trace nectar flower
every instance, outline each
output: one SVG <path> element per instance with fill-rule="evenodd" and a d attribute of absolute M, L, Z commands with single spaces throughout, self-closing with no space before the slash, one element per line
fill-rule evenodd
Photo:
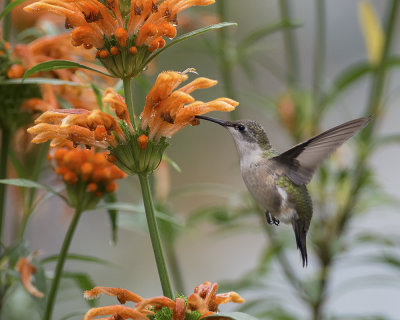
<path fill-rule="evenodd" d="M 117 188 L 116 179 L 121 179 L 126 176 L 124 172 L 107 160 L 107 153 L 103 152 L 95 152 L 91 150 L 80 148 L 72 148 L 72 144 L 68 142 L 65 147 L 62 147 L 51 150 L 48 156 L 53 165 L 54 171 L 61 176 L 67 187 L 68 196 L 71 206 L 81 205 L 85 208 L 92 208 L 100 199 L 106 193 L 113 193 Z"/>
<path fill-rule="evenodd" d="M 27 292 L 34 296 L 38 298 L 43 298 L 44 294 L 35 287 L 32 283 L 32 276 L 36 271 L 36 267 L 31 264 L 30 260 L 26 257 L 21 257 L 18 261 L 16 265 L 16 270 L 20 273 L 21 277 L 21 281 L 23 286 Z"/>
<path fill-rule="evenodd" d="M 195 117 L 214 110 L 223 111 L 232 111 L 239 103 L 227 98 L 221 98 L 208 102 L 197 101 L 190 95 L 195 89 L 211 87 L 218 82 L 205 78 L 198 78 L 186 85 L 178 89 L 179 85 L 188 78 L 187 73 L 168 71 L 160 74 L 146 98 L 146 104 L 141 115 L 141 123 L 139 127 L 133 126 L 135 119 L 130 119 L 125 101 L 116 91 L 110 88 L 106 90 L 103 101 L 110 112 L 114 112 L 115 116 L 98 110 L 89 111 L 81 109 L 50 110 L 44 113 L 35 121 L 35 126 L 28 129 L 28 132 L 34 135 L 32 142 L 39 143 L 52 140 L 51 146 L 58 146 L 68 140 L 72 141 L 75 145 L 84 145 L 91 147 L 107 148 L 115 161 L 116 165 L 128 174 L 132 174 L 153 171 L 158 167 L 165 149 L 168 145 L 167 139 L 187 125 L 197 124 Z"/>
<path fill-rule="evenodd" d="M 65 27 L 68 29 L 72 28 L 72 45 L 77 46 L 83 46 L 88 49 L 94 47 L 98 50 L 97 57 L 114 76 L 121 78 L 129 78 L 134 77 L 142 71 L 145 66 L 147 58 L 155 51 L 161 48 L 165 45 L 164 37 L 171 39 L 176 36 L 177 14 L 191 6 L 206 6 L 212 4 L 215 0 L 109 0 L 102 1 L 96 0 L 40 0 L 23 8 L 29 12 L 50 12 L 65 17 Z"/>
<path fill-rule="evenodd" d="M 99 316 L 111 316 L 105 319 L 125 319 L 142 320 L 153 319 L 154 315 L 158 320 L 157 313 L 162 312 L 166 309 L 170 309 L 171 320 L 184 320 L 188 314 L 195 313 L 200 317 L 206 316 L 217 312 L 220 304 L 224 304 L 229 302 L 242 303 L 246 301 L 235 292 L 216 294 L 218 287 L 218 283 L 204 282 L 204 283 L 194 288 L 194 293 L 189 296 L 186 304 L 184 298 L 177 298 L 174 300 L 161 296 L 146 299 L 128 290 L 119 288 L 96 287 L 91 290 L 85 291 L 84 295 L 86 299 L 95 299 L 101 294 L 105 294 L 111 296 L 115 296 L 122 305 L 128 302 L 136 303 L 135 308 L 120 305 L 116 305 L 104 307 L 92 308 L 85 315 L 83 320 L 92 320 Z"/>

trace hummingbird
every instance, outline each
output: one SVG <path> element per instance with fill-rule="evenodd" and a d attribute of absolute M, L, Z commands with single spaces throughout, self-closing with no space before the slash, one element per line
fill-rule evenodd
<path fill-rule="evenodd" d="M 240 158 L 240 167 L 242 176 L 248 190 L 256 200 L 265 213 L 268 224 L 279 225 L 280 221 L 292 225 L 294 232 L 297 246 L 301 255 L 303 267 L 308 264 L 306 237 L 313 213 L 313 207 L 311 198 L 306 186 L 310 181 L 315 171 L 326 158 L 348 139 L 368 124 L 370 117 L 359 118 L 339 125 L 298 144 L 283 153 L 277 152 L 272 146 L 264 129 L 258 122 L 251 120 L 225 121 L 204 116 L 196 116 L 196 118 L 210 121 L 219 124 L 228 130 L 234 139 Z"/>

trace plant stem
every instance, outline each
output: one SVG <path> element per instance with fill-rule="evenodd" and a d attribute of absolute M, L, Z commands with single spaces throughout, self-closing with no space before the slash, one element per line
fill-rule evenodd
<path fill-rule="evenodd" d="M 122 78 L 123 82 L 124 92 L 126 103 L 128 110 L 130 120 L 134 129 L 135 129 L 136 125 L 135 124 L 134 112 L 133 103 L 133 96 L 132 91 L 131 78 Z"/>
<path fill-rule="evenodd" d="M 51 318 L 56 298 L 59 284 L 60 282 L 67 254 L 75 231 L 80 217 L 83 211 L 83 210 L 78 207 L 75 211 L 75 213 L 65 236 L 63 244 L 60 252 L 58 258 L 55 273 L 50 290 L 46 306 L 45 314 L 42 320 L 51 320 Z"/>
<path fill-rule="evenodd" d="M 321 97 L 321 88 L 323 84 L 324 67 L 325 63 L 326 51 L 326 40 L 325 42 L 326 34 L 326 15 L 325 0 L 315 0 L 316 8 L 316 27 L 315 29 L 316 35 L 314 43 L 314 56 L 313 79 L 313 85 L 314 107 L 314 114 L 317 120 L 313 123 L 318 123 L 319 118 L 322 113 L 317 111 L 320 103 Z"/>
<path fill-rule="evenodd" d="M 7 174 L 7 165 L 8 151 L 11 137 L 9 129 L 6 128 L 2 130 L 1 141 L 0 167 L 0 179 L 5 179 Z M 0 184 L 0 243 L 2 243 L 2 238 L 3 220 L 5 219 L 4 214 L 5 205 L 6 191 L 6 184 Z"/>
<path fill-rule="evenodd" d="M 10 11 L 3 19 L 3 30 L 2 34 L 4 41 L 10 41 L 11 35 L 11 24 L 12 22 L 11 17 L 11 13 Z M 1 9 L 3 10 L 8 6 L 11 1 L 12 0 L 6 0 L 3 8 Z"/>
<path fill-rule="evenodd" d="M 229 56 L 228 37 L 226 28 L 221 28 L 217 30 L 218 34 L 218 38 L 219 60 L 219 67 L 224 87 L 225 95 L 230 98 L 236 100 L 236 97 L 233 80 L 233 68 L 231 60 Z M 217 13 L 220 21 L 226 21 L 226 13 L 225 0 L 218 0 L 216 4 L 217 9 Z M 238 113 L 237 109 L 236 109 L 229 113 L 231 120 L 238 120 Z"/>
<path fill-rule="evenodd" d="M 294 31 L 289 28 L 285 28 L 283 31 L 284 45 L 286 60 L 287 67 L 289 72 L 287 72 L 287 80 L 289 87 L 293 88 L 297 86 L 299 81 L 300 75 L 298 60 L 298 53 L 296 41 L 294 35 Z M 279 0 L 280 11 L 282 22 L 290 23 L 291 19 L 290 6 L 288 0 Z"/>
<path fill-rule="evenodd" d="M 159 230 L 157 224 L 153 202 L 147 173 L 138 174 L 141 186 L 143 199 L 146 215 L 152 245 L 160 280 L 164 296 L 174 300 L 174 297 L 168 273 L 164 256 L 161 243 Z"/>
<path fill-rule="evenodd" d="M 379 116 L 382 110 L 382 98 L 385 86 L 387 69 L 386 65 L 390 50 L 393 38 L 393 33 L 396 22 L 396 15 L 399 9 L 399 0 L 393 0 L 387 10 L 385 33 L 385 42 L 380 63 L 373 74 L 373 79 L 370 97 L 367 109 L 367 114 Z M 369 154 L 367 147 L 359 149 L 355 163 L 355 169 L 352 175 L 351 197 L 350 195 L 347 201 L 340 211 L 336 213 L 336 217 L 338 217 L 337 228 L 330 228 L 332 232 L 325 241 L 329 243 L 334 239 L 338 239 L 345 231 L 348 224 L 352 217 L 353 210 L 359 199 L 364 183 L 364 176 L 366 172 L 366 165 Z M 323 307 L 326 301 L 326 289 L 329 281 L 329 277 L 334 257 L 331 255 L 327 262 L 322 261 L 322 268 L 318 286 L 319 288 L 319 299 L 313 304 L 313 320 L 320 320 L 323 313 Z M 366 147 L 370 145 L 372 141 L 375 125 L 373 120 L 360 134 Z"/>

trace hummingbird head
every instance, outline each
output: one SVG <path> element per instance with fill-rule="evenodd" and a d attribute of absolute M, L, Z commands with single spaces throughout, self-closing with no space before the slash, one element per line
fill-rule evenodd
<path fill-rule="evenodd" d="M 261 125 L 257 122 L 252 120 L 248 120 L 226 121 L 218 119 L 202 116 L 196 116 L 196 118 L 210 121 L 219 124 L 227 129 L 231 134 L 234 139 L 239 152 L 242 155 L 249 150 L 253 150 L 258 149 L 257 146 L 263 150 L 271 148 L 267 135 L 265 131 Z"/>

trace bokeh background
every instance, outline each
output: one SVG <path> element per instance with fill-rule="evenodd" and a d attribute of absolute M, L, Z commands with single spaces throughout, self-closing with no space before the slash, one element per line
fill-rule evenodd
<path fill-rule="evenodd" d="M 176 218 L 186 225 L 176 230 L 175 250 L 186 295 L 190 293 L 195 285 L 207 280 L 234 285 L 248 301 L 265 300 L 265 306 L 278 306 L 296 315 L 295 319 L 312 319 L 310 309 L 298 297 L 283 274 L 281 266 L 274 257 L 262 277 L 255 274 L 271 241 L 264 228 L 274 228 L 286 242 L 283 251 L 290 266 L 299 279 L 313 278 L 319 270 L 319 261 L 313 252 L 312 236 L 321 221 L 315 218 L 308 239 L 309 253 L 309 267 L 302 268 L 291 227 L 282 224 L 278 227 L 266 226 L 257 214 L 246 212 L 246 219 L 230 222 L 232 209 L 252 206 L 240 174 L 238 158 L 233 141 L 227 132 L 212 123 L 203 123 L 199 126 L 186 128 L 171 139 L 167 154 L 181 167 L 181 173 L 170 167 L 162 178 L 170 190 L 167 206 Z M 345 236 L 350 242 L 354 233 L 369 232 L 393 237 L 395 244 L 384 246 L 373 243 L 361 244 L 342 254 L 335 260 L 327 288 L 327 300 L 323 309 L 324 318 L 364 315 L 366 319 L 399 319 L 400 284 L 399 208 L 393 202 L 372 207 L 352 220 Z M 240 103 L 236 114 L 240 118 L 254 119 L 262 123 L 276 149 L 282 151 L 297 143 L 282 124 L 277 111 L 280 99 L 289 92 L 287 82 L 277 79 L 274 73 L 287 69 L 283 32 L 279 31 L 261 38 L 251 49 L 245 59 L 253 67 L 250 77 L 235 60 L 235 46 L 255 29 L 281 21 L 279 1 L 251 0 L 247 1 L 229 0 L 224 2 L 225 20 L 239 23 L 237 27 L 231 27 L 225 30 L 227 41 L 224 56 L 233 61 L 231 79 L 235 97 Z M 109 265 L 94 264 L 70 261 L 65 269 L 87 272 L 97 285 L 126 288 L 145 296 L 159 295 L 161 291 L 151 246 L 144 219 L 140 213 L 121 213 L 117 244 L 112 244 L 108 218 L 104 211 L 85 212 L 69 251 L 99 257 L 110 261 Z M 195 68 L 199 75 L 219 80 L 219 85 L 195 96 L 204 99 L 226 95 L 221 65 L 218 32 L 212 32 L 174 47 L 163 54 L 134 88 L 135 107 L 140 110 L 146 93 L 159 71 Z M 366 46 L 360 25 L 358 11 L 359 1 L 338 0 L 326 2 L 326 48 L 325 71 L 320 86 L 328 88 L 339 73 L 355 63 L 367 60 Z M 39 250 L 42 256 L 58 253 L 71 216 L 70 210 L 53 197 L 34 213 L 29 224 L 27 237 L 31 250 Z M 321 1 L 291 1 L 292 22 L 299 26 L 292 29 L 297 43 L 301 90 L 311 90 L 317 22 L 316 4 Z M 339 95 L 322 118 L 317 127 L 324 129 L 364 115 L 371 88 L 371 77 L 364 77 Z M 400 199 L 399 169 L 400 150 L 398 144 L 391 144 L 374 153 L 368 161 L 376 180 L 392 198 Z M 400 79 L 396 68 L 391 68 L 384 97 L 385 113 L 379 116 L 375 135 L 399 134 L 400 104 L 399 90 Z M 55 320 L 68 313 L 87 310 L 82 294 L 71 282 L 65 281 L 58 298 Z M 189 20 L 187 29 L 204 25 L 211 21 L 218 21 L 217 5 L 206 8 L 192 8 L 182 19 Z M 119 184 L 118 201 L 142 203 L 137 177 L 129 177 Z M 352 164 L 354 143 L 350 142 L 341 148 L 338 155 L 345 167 Z M 10 191 L 8 203 L 7 236 L 10 240 L 13 221 L 15 193 Z M 391 1 L 376 0 L 371 3 L 382 23 Z M 391 53 L 395 56 L 399 54 L 400 23 L 396 22 Z M 47 170 L 42 175 L 42 181 L 55 185 L 60 182 Z M 377 257 L 387 253 L 394 259 L 392 264 L 364 257 Z M 251 285 L 240 288 L 240 282 L 252 274 L 256 275 Z M 313 199 L 319 187 L 319 180 L 315 178 L 310 187 Z M 101 305 L 115 302 L 107 298 L 101 298 Z M 228 119 L 229 115 L 216 113 L 211 116 Z M 317 206 L 314 215 L 320 214 Z M 190 26 L 190 19 L 196 22 Z"/>

